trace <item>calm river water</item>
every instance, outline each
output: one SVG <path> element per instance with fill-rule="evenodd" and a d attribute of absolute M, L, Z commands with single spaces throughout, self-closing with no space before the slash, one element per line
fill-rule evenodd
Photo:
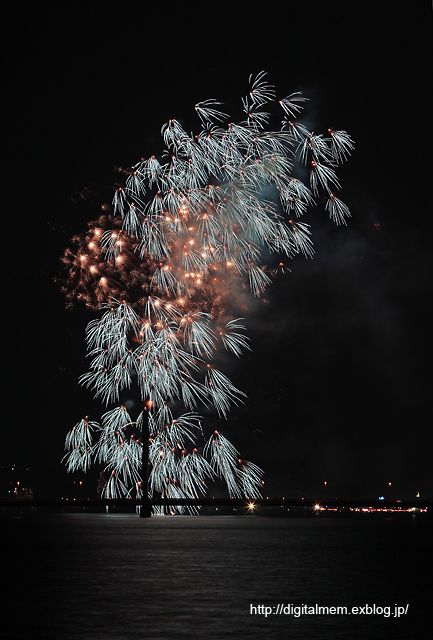
<path fill-rule="evenodd" d="M 2 515 L 1 525 L 7 541 L 2 545 L 3 566 L 2 575 L 4 613 L 1 618 L 2 638 L 34 640 L 173 640 L 200 638 L 218 639 L 231 638 L 370 639 L 388 637 L 393 639 L 426 637 L 432 594 L 425 581 L 431 578 L 427 561 L 431 548 L 431 518 L 401 514 L 386 518 L 363 516 L 349 519 L 325 518 L 266 518 L 242 516 L 196 517 L 154 517 L 148 520 L 129 514 L 45 514 L 29 513 Z M 290 615 L 288 605 L 342 607 L 382 607 L 382 613 Z M 408 613 L 394 618 L 395 605 L 408 608 Z"/>

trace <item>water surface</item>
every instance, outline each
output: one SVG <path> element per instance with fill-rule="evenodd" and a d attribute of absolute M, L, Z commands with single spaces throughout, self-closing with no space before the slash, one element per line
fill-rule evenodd
<path fill-rule="evenodd" d="M 6 615 L 2 615 L 3 625 L 11 625 L 2 637 L 33 640 L 109 640 L 213 638 L 307 638 L 422 638 L 431 600 L 424 581 L 429 575 L 426 563 L 430 547 L 431 523 L 421 516 L 398 515 L 388 518 L 361 517 L 345 520 L 333 518 L 185 517 L 154 517 L 148 520 L 129 514 L 59 514 L 24 513 L 19 515 L 2 517 L 2 526 L 8 539 L 2 550 L 6 560 L 2 583 L 7 586 Z M 375 615 L 268 615 L 250 614 L 251 605 L 276 607 L 280 605 L 336 606 L 389 606 L 393 615 L 395 605 L 409 605 L 408 615 L 398 618 Z"/>

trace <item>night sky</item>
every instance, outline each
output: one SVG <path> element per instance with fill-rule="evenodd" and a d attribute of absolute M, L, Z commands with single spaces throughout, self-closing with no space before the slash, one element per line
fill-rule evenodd
<path fill-rule="evenodd" d="M 7 55 L 7 118 L 2 121 L 10 146 L 8 161 L 11 174 L 5 187 L 12 200 L 3 211 L 7 259 L 4 263 L 4 304 L 7 381 L 0 462 L 7 482 L 13 463 L 38 496 L 55 497 L 74 490 L 72 480 L 84 479 L 83 497 L 95 497 L 95 476 L 70 478 L 60 464 L 66 432 L 86 414 L 96 421 L 105 410 L 76 380 L 86 371 L 84 329 L 94 315 L 79 307 L 68 311 L 55 279 L 71 236 L 101 214 L 101 205 L 111 201 L 113 184 L 120 179 L 113 167 L 126 167 L 161 150 L 161 124 L 173 117 L 199 130 L 193 107 L 200 99 L 219 98 L 235 121 L 242 119 L 240 97 L 245 95 L 249 75 L 265 69 L 280 98 L 300 89 L 311 99 L 304 122 L 317 133 L 332 127 L 348 131 L 357 144 L 351 159 L 340 168 L 341 197 L 353 214 L 346 228 L 336 228 L 321 207 L 309 212 L 304 221 L 313 225 L 314 260 L 299 257 L 290 264 L 291 272 L 279 278 L 245 320 L 254 350 L 223 370 L 249 397 L 244 407 L 237 408 L 219 428 L 243 454 L 266 471 L 265 495 L 355 497 L 433 497 L 431 465 L 431 343 L 428 304 L 432 271 L 428 142 L 430 127 L 431 3 L 384 2 L 376 3 L 264 3 L 258 14 L 252 5 L 182 9 L 148 9 L 148 3 L 82 3 L 77 7 L 45 3 L 16 18 Z"/>

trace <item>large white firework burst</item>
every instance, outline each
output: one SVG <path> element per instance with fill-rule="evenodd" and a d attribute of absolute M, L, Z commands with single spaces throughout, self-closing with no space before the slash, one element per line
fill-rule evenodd
<path fill-rule="evenodd" d="M 87 470 L 93 460 L 102 464 L 109 477 L 103 493 L 104 497 L 140 496 L 146 483 L 141 470 L 143 445 L 149 437 L 149 497 L 192 498 L 205 494 L 207 482 L 218 477 L 225 481 L 230 496 L 259 497 L 263 473 L 256 465 L 240 459 L 237 449 L 218 431 L 205 441 L 198 410 L 201 405 L 212 407 L 224 419 L 232 406 L 242 402 L 244 395 L 214 364 L 215 353 L 222 347 L 238 357 L 249 345 L 242 319 L 229 317 L 227 299 L 236 282 L 245 282 L 254 296 L 260 296 L 271 281 L 271 272 L 263 263 L 263 255 L 278 254 L 291 258 L 300 253 L 309 258 L 314 254 L 309 225 L 298 220 L 323 192 L 326 196 L 325 208 L 335 224 L 345 224 L 351 212 L 335 194 L 340 187 L 335 168 L 349 156 L 354 144 L 347 132 L 328 130 L 326 135 L 312 133 L 296 119 L 307 99 L 298 92 L 276 101 L 276 89 L 268 82 L 264 71 L 250 78 L 250 91 L 241 101 L 245 119 L 236 124 L 220 109 L 221 103 L 213 99 L 194 105 L 201 125 L 198 134 L 188 134 L 177 120 L 172 119 L 161 128 L 166 150 L 161 157 L 144 158 L 128 171 L 124 185 L 116 190 L 113 201 L 114 213 L 120 222 L 111 229 L 95 228 L 88 254 L 82 253 L 74 259 L 74 274 L 82 272 L 86 287 L 92 283 L 103 315 L 88 324 L 87 339 L 90 362 L 89 371 L 80 378 L 106 405 L 117 403 L 132 386 L 138 389 L 144 411 L 133 421 L 122 404 L 104 414 L 101 425 L 84 419 L 66 437 L 68 471 Z M 136 283 L 135 298 L 126 286 L 126 299 L 116 299 L 107 277 L 99 277 L 100 266 L 93 262 L 96 246 L 123 280 Z M 304 164 L 310 171 L 309 185 L 294 177 L 295 164 Z M 275 108 L 283 110 L 280 130 L 268 129 Z M 182 405 L 186 411 L 174 417 L 171 410 Z M 99 437 L 93 445 L 92 433 Z"/>

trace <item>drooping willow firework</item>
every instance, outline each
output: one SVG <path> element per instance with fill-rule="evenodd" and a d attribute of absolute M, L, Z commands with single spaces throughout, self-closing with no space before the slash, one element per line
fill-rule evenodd
<path fill-rule="evenodd" d="M 63 287 L 68 299 L 82 300 L 91 308 L 102 308 L 103 316 L 90 322 L 86 334 L 91 367 L 80 381 L 107 405 L 118 403 L 133 385 L 138 388 L 144 409 L 134 422 L 123 404 L 105 413 L 100 424 L 84 419 L 73 428 L 66 440 L 68 470 L 88 469 L 93 460 L 103 464 L 110 475 L 103 496 L 110 497 L 141 495 L 144 481 L 140 474 L 144 435 L 149 431 L 149 495 L 173 498 L 197 497 L 206 491 L 206 482 L 216 477 L 224 478 L 231 496 L 259 497 L 263 473 L 256 465 L 241 460 L 235 447 L 216 430 L 206 442 L 197 410 L 202 405 L 214 407 L 222 419 L 245 396 L 214 364 L 214 355 L 221 346 L 238 357 L 249 345 L 242 319 L 230 316 L 233 307 L 245 311 L 247 290 L 259 297 L 271 281 L 272 271 L 264 265 L 264 256 L 314 255 L 309 226 L 299 219 L 322 192 L 327 196 L 325 208 L 335 224 L 345 224 L 351 212 L 335 193 L 340 187 L 334 168 L 349 156 L 354 144 L 347 132 L 328 129 L 328 135 L 314 134 L 295 119 L 306 99 L 298 92 L 276 102 L 276 92 L 263 71 L 250 80 L 250 91 L 242 101 L 244 120 L 238 124 L 231 123 L 216 100 L 207 100 L 194 106 L 202 127 L 197 135 L 187 133 L 174 118 L 161 128 L 166 150 L 162 156 L 143 159 L 126 172 L 125 184 L 114 191 L 113 216 L 104 216 L 89 225 L 88 231 L 74 239 L 74 247 L 63 256 L 70 275 Z M 297 162 L 309 168 L 309 187 L 293 175 Z M 278 130 L 268 129 L 274 108 L 282 109 L 282 120 Z M 174 417 L 171 411 L 182 405 L 186 412 Z"/>

